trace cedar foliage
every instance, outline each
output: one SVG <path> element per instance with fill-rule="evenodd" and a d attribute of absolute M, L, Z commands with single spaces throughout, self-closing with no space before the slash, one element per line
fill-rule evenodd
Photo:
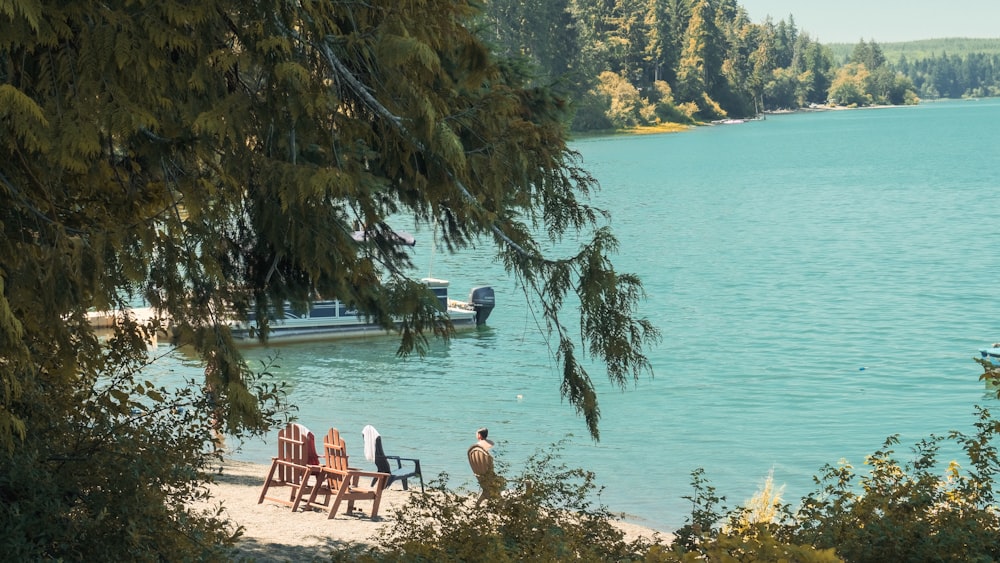
<path fill-rule="evenodd" d="M 0 4 L 0 423 L 0 517 L 6 530 L 3 552 L 33 558 L 104 559 L 215 558 L 213 545 L 231 540 L 235 533 L 212 515 L 195 517 L 183 510 L 212 464 L 214 430 L 240 437 L 264 432 L 287 412 L 281 389 L 243 363 L 226 326 L 227 317 L 289 301 L 300 307 L 314 294 L 336 295 L 387 328 L 401 314 L 400 352 L 419 351 L 426 337 L 448 335 L 450 326 L 439 318 L 425 287 L 407 278 L 408 257 L 391 243 L 389 216 L 435 227 L 450 251 L 492 241 L 497 256 L 538 301 L 563 369 L 562 390 L 597 439 L 600 412 L 594 386 L 576 347 L 605 362 L 610 380 L 623 386 L 650 368 L 642 347 L 658 338 L 655 328 L 636 314 L 643 287 L 635 276 L 617 271 L 610 260 L 618 242 L 585 198 L 597 185 L 566 146 L 566 101 L 544 88 L 528 88 L 520 68 L 496 57 L 464 25 L 474 10 L 468 3 L 439 0 L 357 3 L 111 0 L 102 4 L 13 0 Z M 156 319 L 144 325 L 126 315 L 130 305 L 142 298 L 169 318 L 176 343 L 191 346 L 205 363 L 205 379 L 177 392 L 150 383 L 146 336 L 163 328 Z M 86 317 L 92 311 L 117 311 L 122 319 L 111 340 L 99 340 Z M 562 260 L 541 255 L 541 248 L 564 239 L 580 241 L 578 253 Z M 360 246 L 349 236 L 358 223 L 375 233 L 372 243 Z M 579 323 L 562 320 L 564 308 L 576 306 Z"/>

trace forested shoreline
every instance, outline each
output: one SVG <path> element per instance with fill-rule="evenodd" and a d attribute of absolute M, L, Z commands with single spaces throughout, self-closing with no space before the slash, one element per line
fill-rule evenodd
<path fill-rule="evenodd" d="M 573 131 L 617 129 L 673 123 L 689 124 L 728 118 L 749 118 L 765 112 L 820 106 L 862 106 L 916 104 L 920 99 L 993 96 L 1000 93 L 1000 54 L 994 52 L 917 52 L 917 58 L 889 58 L 874 39 L 858 41 L 846 58 L 796 26 L 793 14 L 776 22 L 771 17 L 760 23 L 751 22 L 747 11 L 735 0 L 498 0 L 484 3 L 477 30 L 500 53 L 517 57 L 540 86 L 547 86 L 574 104 Z M 947 43 L 969 49 L 970 41 Z"/>

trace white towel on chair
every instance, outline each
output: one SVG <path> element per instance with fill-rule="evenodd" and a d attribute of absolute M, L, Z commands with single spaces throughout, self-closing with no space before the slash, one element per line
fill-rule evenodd
<path fill-rule="evenodd" d="M 375 461 L 376 439 L 380 437 L 380 436 L 376 429 L 371 425 L 366 425 L 362 431 L 364 442 L 364 451 L 366 460 L 371 461 Z"/>

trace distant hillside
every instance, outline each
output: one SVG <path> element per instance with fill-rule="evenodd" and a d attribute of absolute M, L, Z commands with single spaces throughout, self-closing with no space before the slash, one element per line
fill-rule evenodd
<path fill-rule="evenodd" d="M 988 39 L 966 38 L 948 38 L 892 43 L 883 43 L 876 41 L 883 52 L 887 60 L 895 64 L 904 56 L 910 63 L 942 54 L 964 56 L 971 53 L 1000 54 L 1000 38 Z M 842 43 L 833 43 L 825 45 L 831 49 L 835 61 L 842 63 L 848 59 L 857 43 L 850 44 Z"/>

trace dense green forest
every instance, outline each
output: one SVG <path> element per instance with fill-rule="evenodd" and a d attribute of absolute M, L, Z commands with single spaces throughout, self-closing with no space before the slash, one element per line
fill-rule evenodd
<path fill-rule="evenodd" d="M 920 99 L 979 97 L 1000 96 L 1000 39 L 946 38 L 884 44 L 880 45 L 887 61 L 913 82 Z M 837 61 L 847 62 L 856 45 L 836 44 L 830 46 Z"/>
<path fill-rule="evenodd" d="M 1000 55 L 1000 38 L 987 39 L 979 38 L 942 38 L 913 41 L 880 43 L 881 47 L 886 58 L 891 64 L 896 64 L 903 60 L 915 61 L 938 57 L 942 55 L 957 56 L 963 59 L 972 54 Z M 848 60 L 854 48 L 857 43 L 832 43 L 826 45 L 832 52 L 837 62 L 842 64 Z"/>
<path fill-rule="evenodd" d="M 894 49 L 891 58 L 875 40 L 862 40 L 848 49 L 827 47 L 796 26 L 793 14 L 779 21 L 751 22 L 746 10 L 735 0 L 496 0 L 485 3 L 478 30 L 499 52 L 519 57 L 540 84 L 553 86 L 575 105 L 574 131 L 626 128 L 670 122 L 693 123 L 729 118 L 750 118 L 767 111 L 834 105 L 855 106 L 917 103 L 920 98 L 987 96 L 1000 92 L 1000 43 L 980 40 L 939 40 L 909 50 L 911 57 Z"/>

